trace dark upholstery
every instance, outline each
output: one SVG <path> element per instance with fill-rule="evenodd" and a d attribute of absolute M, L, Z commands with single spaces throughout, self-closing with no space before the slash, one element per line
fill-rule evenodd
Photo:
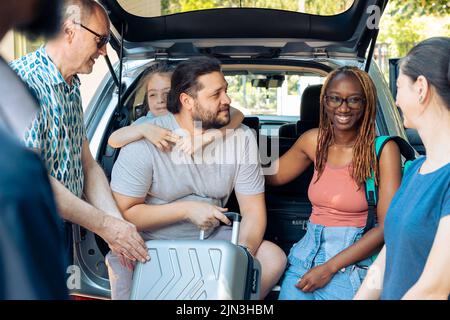
<path fill-rule="evenodd" d="M 322 85 L 310 85 L 304 92 L 302 99 L 302 106 L 300 115 L 300 119 L 296 125 L 296 130 L 297 136 L 300 136 L 307 131 L 311 129 L 319 127 L 320 115 L 320 96 Z"/>
<path fill-rule="evenodd" d="M 251 116 L 249 117 L 245 117 L 241 123 L 256 131 L 256 133 L 259 133 L 259 118 L 255 116 Z"/>
<path fill-rule="evenodd" d="M 299 137 L 307 131 L 314 128 L 318 128 L 319 124 L 318 122 L 312 121 L 303 121 L 299 120 L 296 124 L 296 132 Z"/>
<path fill-rule="evenodd" d="M 295 138 L 297 135 L 296 128 L 296 124 L 291 123 L 287 123 L 280 126 L 279 131 L 279 136 L 282 137 L 291 138 Z"/>
<path fill-rule="evenodd" d="M 296 125 L 295 123 L 288 123 L 280 126 L 279 131 L 279 136 L 283 138 L 297 138 Z"/>
<path fill-rule="evenodd" d="M 319 124 L 320 114 L 320 96 L 322 85 L 321 84 L 317 85 L 312 85 L 307 87 L 304 92 L 302 96 L 300 116 L 300 121 L 311 121 Z"/>

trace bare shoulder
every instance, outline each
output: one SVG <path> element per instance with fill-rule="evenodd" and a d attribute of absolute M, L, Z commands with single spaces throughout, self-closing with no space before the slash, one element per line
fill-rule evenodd
<path fill-rule="evenodd" d="M 384 160 L 385 159 L 389 160 L 395 158 L 399 158 L 400 156 L 400 150 L 397 144 L 394 140 L 389 140 L 384 146 L 381 152 L 380 158 L 380 162 Z"/>
<path fill-rule="evenodd" d="M 298 138 L 297 141 L 294 146 L 297 150 L 301 152 L 306 154 L 311 160 L 314 160 L 317 145 L 319 128 L 315 128 L 307 131 Z"/>
<path fill-rule="evenodd" d="M 317 144 L 317 142 L 319 130 L 318 128 L 314 128 L 314 129 L 309 130 L 304 133 L 301 137 L 307 141 L 307 142 L 313 144 L 311 143 Z"/>
<path fill-rule="evenodd" d="M 380 173 L 382 177 L 385 176 L 392 178 L 392 176 L 401 171 L 401 157 L 400 150 L 396 142 L 390 139 L 385 145 L 382 150 L 380 157 L 379 162 Z"/>

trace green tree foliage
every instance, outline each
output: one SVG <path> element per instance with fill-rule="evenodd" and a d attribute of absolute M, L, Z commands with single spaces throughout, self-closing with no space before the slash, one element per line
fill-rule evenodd
<path fill-rule="evenodd" d="M 346 11 L 352 4 L 353 0 L 338 1 L 334 0 L 317 1 L 315 0 L 305 0 L 305 12 L 308 13 L 320 15 L 332 15 Z"/>
<path fill-rule="evenodd" d="M 381 20 L 378 43 L 385 43 L 389 44 L 389 57 L 400 57 L 405 55 L 414 44 L 431 36 L 450 36 L 450 1 L 446 0 L 390 0 Z"/>
<path fill-rule="evenodd" d="M 177 0 L 161 0 L 162 14 L 169 14 L 204 9 L 234 7 L 268 8 L 304 12 L 321 15 L 330 15 L 342 12 L 348 9 L 354 1 L 350 0 L 282 0 L 277 1 L 271 0 Z M 450 1 L 446 0 L 390 0 L 389 3 L 390 10 L 389 14 L 403 17 L 407 19 L 417 15 L 434 15 L 445 16 L 450 14 Z"/>
<path fill-rule="evenodd" d="M 257 8 L 265 8 L 304 12 L 323 15 L 330 15 L 342 12 L 349 8 L 353 2 L 353 0 L 343 0 L 339 1 L 333 0 L 323 0 L 319 1 L 315 0 L 282 0 L 278 1 L 270 0 L 180 0 L 176 1 L 170 0 L 161 0 L 162 14 L 169 14 L 197 10 L 216 8 L 225 8 L 229 7 L 234 8 L 242 7 Z"/>
<path fill-rule="evenodd" d="M 382 69 L 386 72 L 387 58 L 404 56 L 415 43 L 432 36 L 450 36 L 450 0 L 389 0 L 380 24 L 380 31 L 377 43 L 381 43 L 386 50 L 384 58 L 379 63 L 383 64 Z M 216 8 L 236 8 L 241 7 L 264 8 L 285 10 L 303 12 L 321 15 L 331 15 L 344 12 L 353 4 L 354 0 L 234 0 L 161 0 L 162 15 L 189 11 Z M 255 91 L 248 84 L 238 83 L 234 84 L 241 90 Z M 267 101 L 272 100 L 272 93 L 267 94 L 259 89 L 262 95 L 270 97 Z M 295 85 L 290 83 L 289 92 L 295 92 Z"/>
<path fill-rule="evenodd" d="M 433 15 L 434 16 L 448 16 L 450 13 L 450 1 L 446 0 L 391 0 L 392 4 L 390 14 L 393 15 L 398 15 L 403 17 L 407 19 L 413 16 Z"/>

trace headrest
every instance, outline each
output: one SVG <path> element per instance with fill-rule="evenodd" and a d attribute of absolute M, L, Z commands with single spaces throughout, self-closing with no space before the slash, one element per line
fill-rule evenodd
<path fill-rule="evenodd" d="M 307 87 L 304 91 L 301 100 L 300 121 L 308 121 L 319 124 L 320 114 L 320 96 L 322 85 L 321 84 L 317 85 L 311 85 Z"/>
<path fill-rule="evenodd" d="M 243 119 L 242 123 L 250 128 L 256 130 L 254 131 L 259 132 L 259 118 L 255 116 L 247 116 Z"/>

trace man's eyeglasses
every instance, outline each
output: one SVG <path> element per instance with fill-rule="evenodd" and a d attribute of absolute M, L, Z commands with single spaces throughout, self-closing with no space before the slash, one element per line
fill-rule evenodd
<path fill-rule="evenodd" d="M 97 43 L 97 48 L 100 49 L 110 41 L 110 35 L 106 36 L 105 35 L 101 35 L 87 27 L 80 23 L 74 22 L 74 23 L 79 25 L 83 28 L 91 33 L 96 36 L 98 40 Z"/>
<path fill-rule="evenodd" d="M 352 97 L 344 98 L 338 96 L 332 95 L 327 95 L 326 94 L 325 99 L 327 105 L 332 108 L 336 108 L 340 107 L 343 103 L 345 101 L 348 107 L 352 109 L 357 109 L 361 107 L 366 101 L 364 98 L 356 96 Z"/>

